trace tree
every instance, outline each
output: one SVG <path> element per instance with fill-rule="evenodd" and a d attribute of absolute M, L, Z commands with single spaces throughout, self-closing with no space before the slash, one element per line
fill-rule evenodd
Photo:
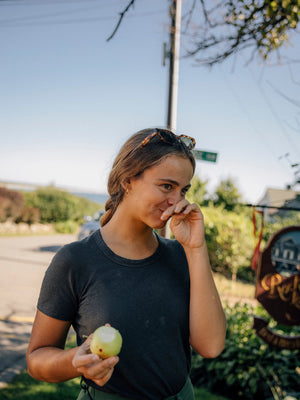
<path fill-rule="evenodd" d="M 233 179 L 229 178 L 225 180 L 222 180 L 215 190 L 215 195 L 213 201 L 214 205 L 219 206 L 224 206 L 225 210 L 231 211 L 235 210 L 238 206 L 242 199 L 242 197 L 238 189 L 235 185 L 235 183 Z"/>
<path fill-rule="evenodd" d="M 300 0 L 231 0 L 215 2 L 208 0 L 200 0 L 200 8 L 195 0 L 190 0 L 185 3 L 183 22 L 185 26 L 183 33 L 190 41 L 187 56 L 194 56 L 198 62 L 212 66 L 243 50 L 250 48 L 254 49 L 250 58 L 257 54 L 266 59 L 276 50 L 289 40 L 290 33 L 297 28 L 300 15 Z M 137 0 L 130 0 L 124 10 L 120 14 L 119 20 L 113 32 L 107 40 L 111 40 L 116 33 L 125 15 Z"/>
<path fill-rule="evenodd" d="M 222 62 L 229 57 L 247 48 L 253 48 L 251 59 L 255 54 L 259 54 L 263 59 L 267 59 L 271 54 L 289 40 L 290 32 L 296 29 L 299 21 L 300 13 L 300 4 L 299 0 L 233 0 L 224 2 L 220 1 L 216 6 L 212 7 L 210 0 L 200 0 L 202 11 L 202 16 L 192 38 L 192 49 L 188 51 L 189 55 L 198 56 L 198 61 L 205 64 L 211 65 Z M 196 3 L 194 0 L 190 11 L 193 15 Z"/>
<path fill-rule="evenodd" d="M 198 205 L 203 205 L 207 203 L 207 190 L 206 188 L 208 181 L 201 181 L 201 180 L 196 174 L 192 179 L 191 183 L 191 187 L 188 192 L 186 196 L 186 197 L 190 202 L 200 204 Z"/>

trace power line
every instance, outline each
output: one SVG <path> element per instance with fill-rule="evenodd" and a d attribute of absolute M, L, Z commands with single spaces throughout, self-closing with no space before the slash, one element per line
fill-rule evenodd
<path fill-rule="evenodd" d="M 102 7 L 102 6 L 98 4 L 98 5 L 95 6 L 79 8 L 74 10 L 69 10 L 71 9 L 61 11 L 53 12 L 54 13 L 39 14 L 31 16 L 18 17 L 2 20 L 0 20 L 0 23 L 4 23 L 4 24 L 8 23 L 20 22 L 24 22 L 42 18 L 55 17 L 63 15 L 68 15 L 84 11 L 88 11 Z"/>
<path fill-rule="evenodd" d="M 259 130 L 245 105 L 242 98 L 241 98 L 233 88 L 233 87 L 229 82 L 227 78 L 222 68 L 222 70 L 223 76 L 228 88 L 229 89 L 236 100 L 238 105 L 249 121 L 252 127 L 252 128 L 256 133 L 258 135 L 259 139 L 263 141 L 265 146 L 275 159 L 278 160 L 278 156 L 273 152 L 269 142 L 268 141 L 264 135 L 263 131 Z"/>
<path fill-rule="evenodd" d="M 270 100 L 262 87 L 261 83 L 257 82 L 257 81 L 254 77 L 253 71 L 249 68 L 248 68 L 251 74 L 252 78 L 256 84 L 262 96 L 270 111 L 274 118 L 277 122 L 281 132 L 286 139 L 290 144 L 295 152 L 297 152 L 297 155 L 300 159 L 300 154 L 299 150 L 297 146 L 292 140 L 288 134 L 282 122 L 274 108 Z"/>
<path fill-rule="evenodd" d="M 0 7 L 13 6 L 13 7 L 18 6 L 38 5 L 39 6 L 59 5 L 64 4 L 73 4 L 93 2 L 101 2 L 101 0 L 51 0 L 47 1 L 43 0 L 44 1 L 38 0 L 0 0 Z M 112 0 L 110 4 L 114 1 Z"/>
<path fill-rule="evenodd" d="M 53 25 L 60 25 L 78 23 L 92 22 L 112 20 L 116 20 L 116 15 L 113 16 L 85 17 L 74 19 L 56 20 L 50 21 L 30 21 L 26 22 L 27 17 L 24 22 L 20 21 L 16 21 L 16 24 L 13 20 L 12 23 L 6 23 L 6 21 L 0 21 L 0 23 L 4 23 L 4 25 L 0 25 L 0 28 L 30 27 L 40 26 Z M 164 9 L 154 11 L 141 13 L 136 13 L 132 15 L 127 16 L 127 18 L 137 18 L 146 17 L 154 15 L 160 14 L 166 10 Z M 39 18 L 38 16 L 34 16 L 33 19 Z M 44 15 L 42 16 L 46 18 L 48 16 Z"/>

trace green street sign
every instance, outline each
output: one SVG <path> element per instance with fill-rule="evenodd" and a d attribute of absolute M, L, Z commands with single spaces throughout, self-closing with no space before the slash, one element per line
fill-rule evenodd
<path fill-rule="evenodd" d="M 192 151 L 196 160 L 201 160 L 211 162 L 216 162 L 217 160 L 218 153 L 205 151 L 203 150 L 196 149 Z"/>

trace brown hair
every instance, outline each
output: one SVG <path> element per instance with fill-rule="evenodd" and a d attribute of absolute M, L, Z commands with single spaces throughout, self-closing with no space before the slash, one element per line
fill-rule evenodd
<path fill-rule="evenodd" d="M 100 221 L 102 226 L 109 222 L 123 198 L 125 191 L 123 184 L 130 179 L 143 173 L 146 169 L 159 163 L 164 157 L 172 155 L 177 155 L 190 160 L 194 171 L 195 171 L 195 160 L 193 154 L 185 145 L 180 143 L 172 145 L 165 143 L 158 137 L 153 138 L 145 147 L 138 148 L 142 141 L 155 130 L 150 128 L 139 131 L 131 136 L 123 145 L 115 159 L 108 179 L 107 188 L 110 196 L 105 205 L 105 209 L 106 213 L 102 216 Z"/>

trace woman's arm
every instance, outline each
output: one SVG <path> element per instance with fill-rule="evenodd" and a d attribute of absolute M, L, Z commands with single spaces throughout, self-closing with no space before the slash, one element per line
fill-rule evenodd
<path fill-rule="evenodd" d="M 212 275 L 206 244 L 199 248 L 185 248 L 185 252 L 188 260 L 190 276 L 190 344 L 201 356 L 208 358 L 212 358 L 218 356 L 224 348 L 226 329 L 226 321 L 225 316 L 219 296 Z"/>
<path fill-rule="evenodd" d="M 37 311 L 27 352 L 27 361 L 28 373 L 35 379 L 54 383 L 68 380 L 83 375 L 87 378 L 93 380 L 100 386 L 104 385 L 110 378 L 114 367 L 118 361 L 118 357 L 112 357 L 105 360 L 100 360 L 98 356 L 89 352 L 89 345 L 91 338 L 84 342 L 80 347 L 64 350 L 65 341 L 70 327 L 70 322 L 58 320 L 50 317 L 39 311 Z"/>
<path fill-rule="evenodd" d="M 220 354 L 224 347 L 226 330 L 226 319 L 219 296 L 213 278 L 209 259 L 205 239 L 205 233 L 203 216 L 199 208 L 196 204 L 191 204 L 184 199 L 168 209 L 166 215 L 163 215 L 163 219 L 167 219 L 172 214 L 170 227 L 175 237 L 182 245 L 185 251 L 188 263 L 190 276 L 190 343 L 195 350 L 201 355 L 205 357 L 215 357 Z"/>

